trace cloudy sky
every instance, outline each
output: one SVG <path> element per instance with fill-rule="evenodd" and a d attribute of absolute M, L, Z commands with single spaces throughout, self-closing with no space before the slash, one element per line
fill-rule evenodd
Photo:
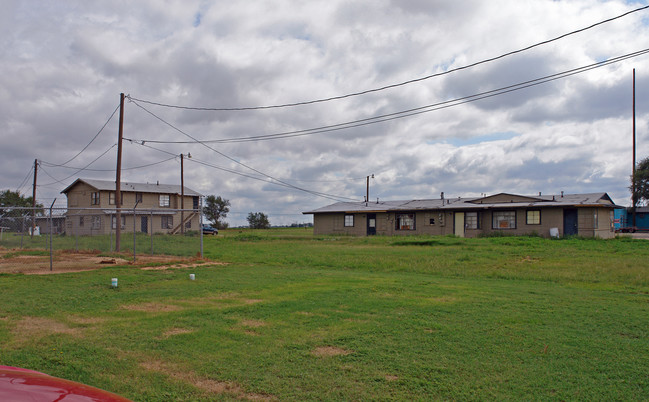
<path fill-rule="evenodd" d="M 542 43 L 645 6 L 647 2 L 578 0 L 570 1 L 531 0 L 449 1 L 434 0 L 308 1 L 66 1 L 2 0 L 0 12 L 0 187 L 31 195 L 34 159 L 39 160 L 37 200 L 45 204 L 66 205 L 61 191 L 78 177 L 115 180 L 118 128 L 119 93 L 126 93 L 122 181 L 180 183 L 180 154 L 192 154 L 184 163 L 185 186 L 207 195 L 219 195 L 231 201 L 230 225 L 244 224 L 248 212 L 265 212 L 273 225 L 312 221 L 301 213 L 341 200 L 364 200 L 367 175 L 371 175 L 370 200 L 416 199 L 467 196 L 505 192 L 524 194 L 590 192 L 608 192 L 618 204 L 629 205 L 628 179 L 632 164 L 632 71 L 636 69 L 637 160 L 649 156 L 649 54 L 632 55 L 649 48 L 649 9 L 638 11 L 548 43 Z M 558 79 L 523 88 L 519 84 L 551 76 Z M 576 70 L 609 60 L 613 63 L 586 70 Z"/>

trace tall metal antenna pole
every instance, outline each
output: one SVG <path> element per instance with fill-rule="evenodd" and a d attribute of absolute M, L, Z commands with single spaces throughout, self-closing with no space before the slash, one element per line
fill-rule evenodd
<path fill-rule="evenodd" d="M 635 67 L 633 70 L 633 158 L 632 181 L 632 219 L 632 227 L 636 227 L 636 207 L 637 203 L 636 182 L 635 183 L 636 177 L 636 122 L 635 111 L 636 107 L 635 102 Z"/>
<path fill-rule="evenodd" d="M 123 130 L 124 110 L 124 93 L 120 93 L 120 114 L 119 118 L 118 141 L 117 161 L 116 172 L 116 188 L 115 195 L 116 217 L 116 232 L 115 251 L 120 252 L 121 224 L 121 173 L 122 151 Z"/>

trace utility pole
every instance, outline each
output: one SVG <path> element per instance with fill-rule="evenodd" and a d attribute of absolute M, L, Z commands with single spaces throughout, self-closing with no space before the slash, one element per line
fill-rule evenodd
<path fill-rule="evenodd" d="M 121 173 L 122 151 L 123 130 L 124 110 L 124 93 L 120 93 L 120 111 L 118 135 L 118 148 L 117 155 L 116 178 L 115 204 L 116 208 L 116 232 L 115 251 L 120 252 L 121 222 Z"/>
<path fill-rule="evenodd" d="M 180 233 L 184 235 L 184 229 L 185 225 L 184 220 L 184 169 L 183 164 L 184 156 L 181 152 L 180 156 L 181 168 L 181 228 Z M 191 158 L 191 154 L 189 152 L 187 156 L 186 157 Z"/>
<path fill-rule="evenodd" d="M 374 178 L 374 174 L 370 175 L 372 176 L 367 176 L 366 189 L 366 197 L 365 202 L 368 203 L 369 201 L 369 180 L 370 178 Z"/>
<path fill-rule="evenodd" d="M 38 163 L 37 159 L 35 159 L 34 164 L 34 173 L 33 184 L 32 205 L 32 223 L 31 238 L 33 238 L 34 233 L 36 225 L 35 223 L 36 207 L 36 199 L 37 177 L 37 173 Z"/>
<path fill-rule="evenodd" d="M 182 153 L 180 154 L 181 172 L 181 228 L 180 233 L 184 235 L 184 176 L 183 159 L 184 157 Z"/>
<path fill-rule="evenodd" d="M 637 203 L 636 182 L 636 127 L 635 108 L 635 67 L 633 70 L 633 128 L 633 152 L 632 185 L 632 227 L 635 228 L 636 224 L 636 207 Z"/>

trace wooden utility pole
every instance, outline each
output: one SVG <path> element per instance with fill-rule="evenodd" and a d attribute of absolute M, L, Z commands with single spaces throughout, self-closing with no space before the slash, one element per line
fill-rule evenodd
<path fill-rule="evenodd" d="M 632 227 L 635 228 L 636 224 L 636 207 L 637 203 L 636 182 L 636 135 L 635 100 L 635 67 L 633 70 L 633 107 L 632 105 L 633 113 L 633 152 L 632 185 Z"/>
<path fill-rule="evenodd" d="M 182 153 L 180 154 L 181 172 L 181 224 L 180 233 L 184 235 L 184 176 L 183 159 L 184 157 Z"/>
<path fill-rule="evenodd" d="M 118 141 L 117 161 L 116 172 L 116 188 L 115 195 L 116 217 L 116 233 L 115 250 L 119 253 L 121 245 L 120 243 L 121 231 L 121 175 L 122 149 L 123 131 L 124 109 L 124 93 L 120 93 L 120 114 L 119 118 Z"/>
<path fill-rule="evenodd" d="M 36 199 L 37 177 L 37 173 L 38 163 L 37 159 L 35 159 L 34 164 L 34 175 L 33 182 L 32 205 L 32 224 L 31 237 L 33 238 L 34 233 L 36 225 L 35 223 L 36 207 Z"/>
<path fill-rule="evenodd" d="M 370 178 L 374 178 L 374 174 L 370 175 L 372 176 L 367 176 L 366 180 L 366 197 L 365 202 L 368 203 L 369 201 L 369 182 Z"/>

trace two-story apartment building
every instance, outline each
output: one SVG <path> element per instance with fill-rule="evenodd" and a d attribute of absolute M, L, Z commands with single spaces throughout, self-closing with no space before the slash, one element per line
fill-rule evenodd
<path fill-rule="evenodd" d="M 122 182 L 120 187 L 121 199 L 121 230 L 127 232 L 162 233 L 172 234 L 180 232 L 183 223 L 185 230 L 200 230 L 200 200 L 201 194 L 186 187 L 184 189 L 184 199 L 181 203 L 181 186 L 156 183 L 138 183 Z M 67 235 L 84 235 L 107 234 L 115 231 L 117 223 L 115 196 L 116 185 L 114 181 L 87 179 L 79 178 L 61 192 L 67 196 L 68 211 L 66 216 L 65 231 Z"/>

